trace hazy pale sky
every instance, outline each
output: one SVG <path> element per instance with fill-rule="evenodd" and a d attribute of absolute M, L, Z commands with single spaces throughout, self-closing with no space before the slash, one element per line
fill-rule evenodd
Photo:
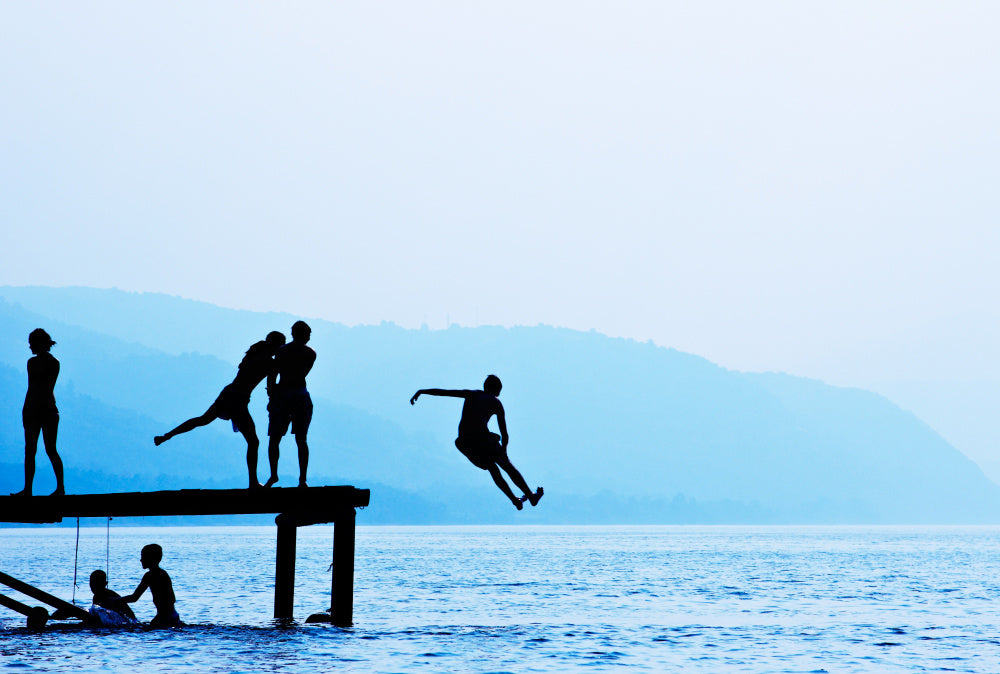
<path fill-rule="evenodd" d="M 354 324 L 390 320 L 406 326 L 552 324 L 652 340 L 740 369 L 778 369 L 861 386 L 888 379 L 1000 375 L 999 265 L 1000 5 L 994 2 L 498 2 L 1 2 L 0 7 L 0 285 L 79 285 L 163 292 L 237 308 L 284 311 Z"/>

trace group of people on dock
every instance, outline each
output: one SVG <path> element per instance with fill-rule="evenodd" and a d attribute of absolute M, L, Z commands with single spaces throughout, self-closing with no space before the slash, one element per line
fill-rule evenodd
<path fill-rule="evenodd" d="M 221 419 L 231 421 L 234 432 L 241 432 L 247 443 L 248 486 L 252 489 L 269 488 L 278 482 L 278 465 L 281 439 L 290 429 L 296 440 L 299 466 L 299 487 L 306 487 L 309 456 L 307 435 L 313 414 L 313 405 L 305 381 L 316 360 L 316 352 L 308 345 L 312 331 L 304 321 L 296 321 L 291 328 L 291 341 L 286 343 L 285 335 L 275 330 L 248 349 L 239 365 L 237 374 L 202 415 L 188 419 L 168 432 L 154 437 L 156 447 L 176 436 Z M 532 491 L 507 456 L 508 434 L 503 406 L 498 399 L 502 386 L 499 378 L 491 374 L 486 379 L 481 390 L 420 389 L 409 399 L 412 406 L 421 395 L 456 397 L 464 401 L 455 445 L 475 466 L 489 473 L 497 486 L 519 511 L 527 501 L 534 507 L 544 492 L 542 488 Z M 13 496 L 31 496 L 38 440 L 41 436 L 55 473 L 57 485 L 53 496 L 65 495 L 63 465 L 56 448 L 59 413 L 55 403 L 54 387 L 59 374 L 59 361 L 50 353 L 55 341 L 40 327 L 29 334 L 29 347 L 33 355 L 28 361 L 28 388 L 22 413 L 25 437 L 24 488 Z M 270 474 L 263 486 L 257 479 L 259 440 L 249 406 L 251 394 L 265 379 L 268 398 L 268 455 Z M 500 471 L 504 471 L 523 495 L 515 495 Z M 488 422 L 496 417 L 500 435 L 489 431 Z"/>
<path fill-rule="evenodd" d="M 299 464 L 299 487 L 305 487 L 309 455 L 307 436 L 314 408 L 306 386 L 306 378 L 316 359 L 316 352 L 308 345 L 312 329 L 303 321 L 297 321 L 291 328 L 292 340 L 288 344 L 282 332 L 274 331 L 248 349 L 232 382 L 226 386 L 204 414 L 187 420 L 163 435 L 154 436 L 154 444 L 158 446 L 175 436 L 219 419 L 232 421 L 233 430 L 242 433 L 247 442 L 247 463 L 250 488 L 270 487 L 279 481 L 277 472 L 281 439 L 290 429 L 296 440 Z M 13 496 L 32 496 L 38 440 L 41 435 L 56 478 L 57 486 L 52 496 L 65 495 L 63 464 L 57 450 L 59 415 L 53 390 L 61 368 L 59 362 L 50 352 L 56 343 L 44 329 L 39 328 L 29 333 L 29 347 L 33 355 L 27 362 L 28 387 L 22 412 L 25 442 L 24 488 Z M 268 452 L 270 476 L 263 486 L 257 480 L 259 438 L 248 407 L 252 391 L 266 378 L 268 398 Z"/>
<path fill-rule="evenodd" d="M 175 436 L 208 424 L 216 419 L 230 420 L 234 431 L 241 432 L 247 442 L 247 461 L 249 488 L 271 487 L 279 480 L 277 471 L 281 438 L 291 429 L 297 443 L 299 466 L 299 487 L 305 487 L 309 455 L 307 436 L 313 413 L 313 405 L 306 387 L 306 377 L 315 363 L 317 353 L 307 345 L 311 337 L 311 328 L 303 321 L 298 321 L 291 327 L 292 341 L 286 344 L 286 338 L 281 332 L 273 331 L 249 348 L 241 362 L 235 379 L 226 386 L 204 414 L 187 420 L 163 435 L 155 436 L 154 443 L 158 446 Z M 257 475 L 259 441 L 254 422 L 248 407 L 252 391 L 265 379 L 268 398 L 268 452 L 270 476 L 263 486 L 258 482 Z"/>

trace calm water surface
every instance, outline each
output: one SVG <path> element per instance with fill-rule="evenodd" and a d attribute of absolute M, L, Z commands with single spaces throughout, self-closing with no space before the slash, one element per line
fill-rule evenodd
<path fill-rule="evenodd" d="M 273 672 L 353 671 L 402 672 L 537 672 L 622 670 L 696 672 L 1000 672 L 1000 527 L 358 527 L 354 628 L 342 629 L 324 625 L 275 626 L 272 622 L 275 527 L 135 528 L 112 524 L 109 538 L 104 527 L 81 529 L 76 599 L 89 606 L 88 572 L 108 567 L 112 589 L 129 593 L 140 580 L 139 548 L 154 541 L 165 547 L 163 566 L 172 576 L 185 629 L 163 631 L 82 629 L 57 625 L 38 635 L 26 631 L 22 617 L 0 607 L 0 669 L 14 671 Z M 68 599 L 73 593 L 75 529 L 0 529 L 0 570 Z M 300 620 L 329 606 L 332 527 L 318 526 L 299 530 L 295 612 Z M 148 594 L 135 605 L 138 616 L 147 621 L 154 613 Z"/>

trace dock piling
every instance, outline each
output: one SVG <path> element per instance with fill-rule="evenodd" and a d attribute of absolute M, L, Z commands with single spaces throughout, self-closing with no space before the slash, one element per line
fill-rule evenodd
<path fill-rule="evenodd" d="M 356 514 L 354 507 L 341 510 L 334 522 L 334 534 L 331 594 L 331 623 L 337 626 L 348 627 L 353 623 L 353 594 Z"/>
<path fill-rule="evenodd" d="M 297 522 L 292 518 L 284 514 L 276 516 L 277 534 L 275 575 L 274 620 L 293 619 L 295 571 L 296 554 Z"/>

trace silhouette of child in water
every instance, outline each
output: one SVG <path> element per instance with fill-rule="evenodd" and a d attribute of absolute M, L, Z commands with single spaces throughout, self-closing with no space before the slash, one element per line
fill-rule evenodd
<path fill-rule="evenodd" d="M 177 627 L 181 626 L 179 616 L 175 609 L 175 598 L 170 577 L 166 571 L 159 567 L 162 557 L 162 547 L 157 544 L 148 544 L 141 549 L 140 561 L 142 568 L 149 569 L 144 575 L 139 585 L 133 593 L 123 598 L 124 602 L 132 603 L 138 600 L 144 593 L 147 588 L 151 590 L 153 602 L 157 612 L 150 624 L 150 628 Z"/>
<path fill-rule="evenodd" d="M 93 604 L 121 615 L 128 621 L 137 621 L 136 616 L 123 598 L 115 592 L 107 587 L 107 576 L 103 570 L 96 570 L 91 573 L 89 584 L 93 595 Z"/>
<path fill-rule="evenodd" d="M 488 471 L 498 487 L 511 501 L 519 511 L 526 500 L 535 506 L 545 491 L 540 487 L 533 494 L 521 474 L 512 464 L 507 455 L 508 436 L 503 406 L 498 399 L 502 386 L 500 379 L 491 373 L 486 379 L 482 390 L 420 389 L 409 399 L 412 406 L 421 394 L 463 398 L 464 402 L 455 446 L 476 466 Z M 504 470 L 525 496 L 516 498 L 499 470 Z M 487 424 L 495 414 L 501 435 L 490 432 Z"/>
<path fill-rule="evenodd" d="M 253 344 L 247 351 L 239 366 L 238 372 L 232 383 L 226 386 L 208 409 L 203 415 L 189 419 L 165 434 L 154 437 L 154 443 L 158 446 L 175 436 L 208 424 L 216 419 L 231 420 L 234 430 L 241 432 L 247 442 L 247 463 L 250 489 L 262 487 L 257 479 L 257 468 L 259 441 L 254 423 L 248 409 L 251 394 L 258 384 L 272 373 L 274 366 L 274 355 L 285 342 L 285 337 L 281 332 L 271 331 L 264 340 Z"/>
<path fill-rule="evenodd" d="M 268 379 L 269 443 L 268 450 L 270 469 L 270 476 L 264 486 L 269 488 L 278 481 L 277 470 L 281 439 L 288 430 L 290 425 L 297 444 L 299 467 L 299 487 L 307 487 L 306 480 L 309 456 L 307 434 L 313 411 L 313 405 L 306 387 L 306 378 L 316 359 L 316 352 L 307 344 L 311 336 L 311 328 L 303 321 L 298 321 L 291 327 L 292 341 L 279 349 L 275 356 L 275 367 Z"/>
<path fill-rule="evenodd" d="M 57 496 L 65 494 L 63 464 L 57 452 L 56 445 L 59 416 L 54 395 L 54 387 L 60 371 L 59 361 L 51 355 L 50 350 L 55 343 L 44 329 L 38 328 L 29 333 L 29 347 L 33 355 L 27 362 L 28 387 L 22 411 L 25 445 L 24 489 L 14 496 L 32 496 L 32 491 L 38 440 L 40 433 L 55 474 L 57 485 L 52 495 Z"/>

